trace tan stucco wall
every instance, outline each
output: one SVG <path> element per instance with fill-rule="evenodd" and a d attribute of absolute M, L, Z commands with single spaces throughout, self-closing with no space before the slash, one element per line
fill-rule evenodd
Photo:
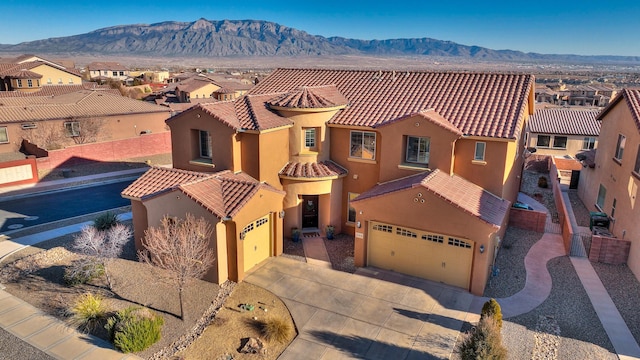
<path fill-rule="evenodd" d="M 142 245 L 141 241 L 144 237 L 145 231 L 148 227 L 148 217 L 146 208 L 141 201 L 137 200 L 131 200 L 131 206 L 132 218 L 134 234 L 134 238 L 136 253 L 142 249 Z"/>
<path fill-rule="evenodd" d="M 496 141 L 489 138 L 463 138 L 456 141 L 455 154 L 454 173 L 473 183 L 478 185 L 498 196 L 502 197 L 505 174 L 510 151 L 508 142 L 504 141 Z M 485 153 L 485 162 L 474 161 L 475 145 L 477 141 L 486 142 Z M 513 154 L 511 158 L 513 161 Z"/>
<path fill-rule="evenodd" d="M 251 161 L 258 163 L 259 169 L 259 174 L 257 178 L 259 181 L 263 181 L 281 190 L 282 186 L 278 173 L 289 160 L 289 155 L 288 138 L 289 132 L 287 128 L 279 130 L 268 132 L 260 135 L 259 142 L 259 152 L 260 156 L 251 157 Z M 243 158 L 246 158 L 246 154 L 243 154 Z"/>
<path fill-rule="evenodd" d="M 204 172 L 215 172 L 223 170 L 234 170 L 234 149 L 238 149 L 234 142 L 235 131 L 227 126 L 216 120 L 200 109 L 194 108 L 182 113 L 173 118 L 167 123 L 171 129 L 171 138 L 173 151 L 172 156 L 173 166 L 180 169 Z M 190 163 L 190 161 L 199 158 L 199 135 L 197 130 L 209 131 L 211 137 L 212 149 L 212 157 L 211 162 L 216 167 Z"/>
<path fill-rule="evenodd" d="M 357 214 L 357 221 L 361 222 L 361 227 L 356 230 L 354 256 L 356 266 L 365 266 L 367 262 L 367 249 L 368 229 L 370 221 L 377 221 L 409 227 L 470 240 L 475 243 L 471 278 L 468 290 L 474 294 L 481 295 L 488 279 L 489 269 L 492 264 L 495 247 L 493 240 L 498 229 L 473 216 L 461 211 L 444 200 L 421 188 L 416 188 L 397 192 L 389 195 L 362 200 L 354 203 Z M 418 193 L 422 193 L 425 203 L 415 202 L 414 198 L 418 197 Z M 481 244 L 485 246 L 485 252 L 481 255 L 478 250 Z M 389 211 L 389 204 L 393 204 L 394 211 Z"/>
<path fill-rule="evenodd" d="M 147 210 L 148 220 L 149 227 L 156 227 L 160 225 L 162 220 L 165 216 L 176 217 L 183 219 L 187 213 L 194 215 L 196 219 L 202 218 L 206 219 L 211 226 L 212 233 L 210 243 L 210 247 L 215 251 L 215 260 L 213 265 L 202 279 L 219 284 L 220 284 L 228 279 L 229 273 L 228 269 L 227 258 L 235 256 L 234 249 L 227 249 L 227 241 L 221 228 L 216 225 L 221 220 L 179 191 L 172 191 L 167 193 L 154 197 L 143 202 Z"/>
<path fill-rule="evenodd" d="M 330 137 L 330 133 L 325 123 L 339 111 L 338 109 L 330 111 L 315 112 L 309 111 L 292 111 L 278 110 L 279 114 L 295 122 L 289 130 L 289 149 L 291 161 L 308 162 L 321 162 L 329 159 Z M 303 128 L 316 128 L 316 135 L 317 147 L 316 151 L 310 151 L 304 148 L 304 135 Z"/>
<path fill-rule="evenodd" d="M 535 154 L 539 155 L 562 156 L 567 155 L 571 156 L 575 158 L 575 155 L 582 150 L 584 139 L 587 137 L 592 137 L 596 139 L 595 144 L 596 149 L 598 145 L 598 136 L 569 135 L 557 135 L 560 136 L 567 136 L 567 144 L 566 149 L 558 149 L 550 147 L 541 147 L 537 146 L 538 135 L 550 135 L 553 143 L 553 137 L 556 135 L 547 134 L 529 133 L 529 142 L 527 147 L 532 147 L 536 148 Z"/>
<path fill-rule="evenodd" d="M 458 135 L 444 129 L 419 116 L 415 116 L 379 128 L 380 138 L 377 142 L 384 150 L 380 154 L 380 176 L 379 181 L 383 182 L 412 175 L 417 172 L 426 171 L 427 167 L 421 168 L 416 164 L 405 163 L 407 136 L 430 137 L 430 151 L 428 169 L 439 169 L 447 174 L 451 173 L 453 165 L 453 148 Z"/>
<path fill-rule="evenodd" d="M 331 127 L 330 129 L 332 142 L 330 151 L 331 155 L 331 159 L 348 170 L 348 174 L 344 179 L 341 200 L 341 224 L 347 226 L 342 229 L 342 232 L 353 235 L 353 224 L 347 224 L 348 203 L 347 202 L 349 192 L 360 194 L 374 186 L 379 182 L 378 177 L 380 164 L 378 160 L 367 160 L 353 159 L 349 157 L 350 151 L 350 128 Z M 376 159 L 380 159 L 380 146 L 376 146 Z"/>
<path fill-rule="evenodd" d="M 31 71 L 40 74 L 44 76 L 40 80 L 42 86 L 51 85 L 59 85 L 59 79 L 62 79 L 62 84 L 67 85 L 71 84 L 76 85 L 82 84 L 82 77 L 78 75 L 72 74 L 68 72 L 63 71 L 47 65 L 41 65 L 31 69 Z M 51 79 L 51 84 L 48 83 L 48 79 Z M 71 79 L 72 83 L 69 83 Z"/>
<path fill-rule="evenodd" d="M 343 181 L 342 177 L 337 179 L 310 181 L 302 181 L 283 179 L 284 190 L 287 192 L 283 202 L 285 214 L 284 226 L 285 232 L 285 236 L 291 236 L 291 227 L 302 228 L 302 211 L 301 207 L 302 199 L 302 195 L 319 195 L 318 220 L 318 227 L 323 234 L 327 225 L 334 225 L 336 233 L 342 232 L 342 200 L 341 200 Z"/>
<path fill-rule="evenodd" d="M 605 116 L 602 121 L 598 147 L 595 160 L 596 169 L 584 168 L 581 173 L 578 193 L 586 207 L 591 211 L 598 211 L 595 206 L 600 184 L 606 188 L 606 194 L 603 211 L 610 216 L 614 198 L 616 199 L 615 222 L 611 223 L 610 230 L 615 237 L 631 241 L 631 247 L 629 256 L 628 265 L 638 279 L 640 279 L 640 226 L 638 222 L 640 218 L 640 203 L 637 198 L 640 185 L 640 176 L 634 176 L 633 172 L 640 141 L 640 133 L 624 99 L 616 104 Z M 620 165 L 613 160 L 619 133 L 626 137 L 626 144 Z"/>

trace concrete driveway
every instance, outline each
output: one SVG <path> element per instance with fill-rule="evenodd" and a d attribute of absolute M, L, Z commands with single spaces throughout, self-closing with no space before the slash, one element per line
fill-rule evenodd
<path fill-rule="evenodd" d="M 245 281 L 263 287 L 280 297 L 288 307 L 292 315 L 299 334 L 279 359 L 449 359 L 461 327 L 467 316 L 474 317 L 468 311 L 474 296 L 461 289 L 413 277 L 371 268 L 360 269 L 355 275 L 309 264 L 281 256 L 267 260 L 249 274 Z"/>

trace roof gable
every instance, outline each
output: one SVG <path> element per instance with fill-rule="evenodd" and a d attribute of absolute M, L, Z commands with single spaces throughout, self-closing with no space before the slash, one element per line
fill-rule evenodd
<path fill-rule="evenodd" d="M 604 116 L 618 103 L 623 99 L 624 99 L 629 109 L 637 127 L 640 132 L 640 88 L 625 88 L 620 91 L 614 99 L 597 117 L 598 120 L 603 120 Z"/>
<path fill-rule="evenodd" d="M 376 128 L 382 127 L 415 117 L 420 117 L 425 119 L 431 123 L 444 129 L 458 136 L 462 136 L 463 134 L 460 130 L 439 114 L 433 109 L 429 109 L 405 116 L 392 121 L 386 122 L 380 125 L 376 126 Z"/>
<path fill-rule="evenodd" d="M 375 127 L 384 123 L 429 109 L 433 109 L 464 134 L 468 135 L 514 139 L 518 137 L 522 126 L 530 92 L 533 91 L 534 79 L 532 75 L 513 74 L 395 71 L 370 71 L 311 69 L 278 69 L 251 90 L 249 94 L 263 94 L 286 93 L 304 86 L 311 87 L 324 86 L 333 84 L 349 102 L 349 106 L 334 116 L 328 123 L 339 125 Z"/>

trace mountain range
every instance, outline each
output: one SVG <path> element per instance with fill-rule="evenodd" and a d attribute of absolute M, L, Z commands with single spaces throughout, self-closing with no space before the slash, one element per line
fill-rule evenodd
<path fill-rule="evenodd" d="M 464 58 L 488 61 L 540 61 L 618 63 L 640 63 L 640 57 L 620 56 L 588 56 L 527 53 L 510 50 L 494 50 L 482 47 L 462 45 L 454 42 L 425 38 L 376 40 L 362 40 L 339 37 L 323 37 L 271 22 L 258 20 L 227 20 L 213 21 L 202 18 L 193 22 L 178 22 L 172 21 L 150 24 L 121 25 L 100 29 L 84 34 L 26 42 L 14 45 L 0 44 L 0 51 L 9 52 L 49 54 L 134 55 L 138 56 L 189 57 L 278 56 L 288 57 L 303 56 L 365 55 L 376 56 L 431 56 Z"/>

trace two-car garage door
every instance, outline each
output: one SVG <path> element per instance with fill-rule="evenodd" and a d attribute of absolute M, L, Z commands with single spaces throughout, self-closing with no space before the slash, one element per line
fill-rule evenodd
<path fill-rule="evenodd" d="M 448 284 L 468 289 L 471 271 L 474 245 L 472 241 L 434 233 L 378 222 L 369 222 L 368 266 L 373 266 Z"/>
<path fill-rule="evenodd" d="M 269 219 L 269 215 L 267 215 L 250 223 L 245 226 L 242 231 L 240 237 L 243 244 L 244 264 L 244 272 L 249 270 L 262 261 L 268 258 L 271 254 L 271 223 Z"/>

